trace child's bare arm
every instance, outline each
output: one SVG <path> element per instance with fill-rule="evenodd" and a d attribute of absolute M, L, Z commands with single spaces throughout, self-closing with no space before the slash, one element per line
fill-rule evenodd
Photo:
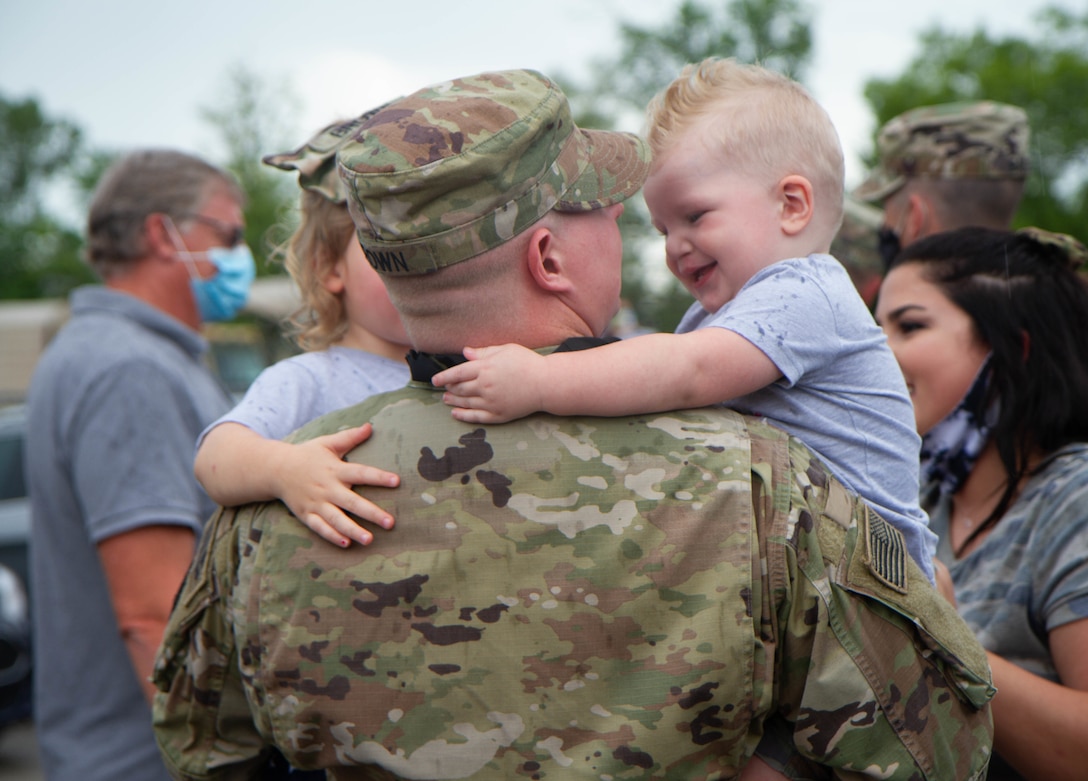
<path fill-rule="evenodd" d="M 433 378 L 433 385 L 447 388 L 442 400 L 454 407 L 453 418 L 472 423 L 500 423 L 519 418 L 545 409 L 543 389 L 549 375 L 546 357 L 515 343 L 497 346 L 480 348 L 465 347 L 464 354 L 469 361 L 441 372 Z"/>
<path fill-rule="evenodd" d="M 373 535 L 350 518 L 346 511 L 388 530 L 393 526 L 393 517 L 352 490 L 353 485 L 395 486 L 400 482 L 397 475 L 365 465 L 344 462 L 343 455 L 368 438 L 372 430 L 369 424 L 296 444 L 265 438 L 240 423 L 223 423 L 212 429 L 205 437 L 197 453 L 194 469 L 196 476 L 213 500 L 226 507 L 250 502 L 281 499 L 302 523 L 329 542 L 345 548 L 353 540 L 365 545 L 373 539 Z"/>
<path fill-rule="evenodd" d="M 513 344 L 487 348 L 465 348 L 466 362 L 435 375 L 433 384 L 445 387 L 444 401 L 454 408 L 454 418 L 473 423 L 505 422 L 540 410 L 560 415 L 617 416 L 705 406 L 742 396 L 776 381 L 782 373 L 760 349 L 734 332 L 719 328 L 707 328 L 684 334 L 650 334 L 588 350 L 541 355 Z"/>

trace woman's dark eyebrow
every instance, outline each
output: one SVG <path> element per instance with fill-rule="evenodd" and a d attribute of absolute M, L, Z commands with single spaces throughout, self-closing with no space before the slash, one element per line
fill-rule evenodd
<path fill-rule="evenodd" d="M 886 322 L 896 322 L 907 312 L 913 309 L 924 310 L 923 306 L 916 304 L 905 304 L 888 313 L 886 317 Z M 879 318 L 876 318 L 874 313 L 874 318 L 878 325 L 883 325 L 883 321 Z"/>
<path fill-rule="evenodd" d="M 905 312 L 916 309 L 924 311 L 925 307 L 917 304 L 906 304 L 888 313 L 888 318 L 892 320 L 898 320 Z"/>

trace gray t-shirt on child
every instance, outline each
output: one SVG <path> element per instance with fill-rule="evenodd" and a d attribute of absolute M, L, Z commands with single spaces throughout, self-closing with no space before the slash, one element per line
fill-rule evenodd
<path fill-rule="evenodd" d="M 843 483 L 863 497 L 878 513 L 903 533 L 909 553 L 932 581 L 936 539 L 918 502 L 920 438 L 916 431 L 912 404 L 901 371 L 882 333 L 841 264 L 830 255 L 816 254 L 807 257 L 784 260 L 760 270 L 716 313 L 708 313 L 696 302 L 679 322 L 677 334 L 707 327 L 721 327 L 739 334 L 764 352 L 781 372 L 784 378 L 751 394 L 724 403 L 743 413 L 763 416 L 804 441 Z"/>
<path fill-rule="evenodd" d="M 396 361 L 353 348 L 331 347 L 326 350 L 305 353 L 285 359 L 265 369 L 251 385 L 242 401 L 232 410 L 217 420 L 201 434 L 201 440 L 213 426 L 226 422 L 241 423 L 266 438 L 281 439 L 306 423 L 329 412 L 357 404 L 375 394 L 400 389 L 409 381 L 409 370 L 405 361 Z"/>

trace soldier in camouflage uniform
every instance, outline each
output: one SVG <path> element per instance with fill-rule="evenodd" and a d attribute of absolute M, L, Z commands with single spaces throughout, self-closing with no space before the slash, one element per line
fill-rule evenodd
<path fill-rule="evenodd" d="M 298 768 L 325 768 L 334 779 L 725 779 L 737 777 L 765 732 L 790 756 L 767 757 L 794 778 L 983 779 L 990 754 L 992 685 L 982 648 L 906 553 L 901 534 L 840 485 L 799 441 L 757 419 L 718 409 L 603 419 L 538 415 L 487 429 L 454 421 L 429 379 L 469 344 L 488 344 L 502 336 L 534 348 L 590 349 L 619 301 L 620 241 L 615 221 L 648 172 L 646 147 L 633 135 L 578 130 L 555 83 L 528 70 L 454 79 L 393 102 L 367 121 L 338 157 L 362 245 L 385 279 L 416 346 L 409 387 L 321 418 L 291 436 L 297 442 L 371 420 L 374 437 L 346 457 L 400 473 L 400 487 L 367 492 L 397 518 L 397 528 L 365 549 L 328 546 L 274 502 L 220 511 L 211 522 L 172 618 L 156 669 L 155 729 L 167 764 L 178 779 L 248 779 L 274 745 Z"/>
<path fill-rule="evenodd" d="M 917 108 L 889 120 L 880 130 L 877 141 L 878 165 L 853 193 L 856 198 L 883 206 L 884 218 L 879 237 L 881 252 L 886 265 L 901 247 L 933 233 L 971 226 L 1008 230 L 1021 199 L 1029 167 L 1029 127 L 1026 113 L 1020 107 L 989 101 L 942 104 Z"/>
<path fill-rule="evenodd" d="M 838 259 L 847 270 L 854 284 L 866 305 L 873 308 L 884 272 L 884 264 L 879 252 L 878 235 L 883 223 L 883 211 L 848 195 L 844 198 L 843 221 L 832 242 L 829 254 Z"/>

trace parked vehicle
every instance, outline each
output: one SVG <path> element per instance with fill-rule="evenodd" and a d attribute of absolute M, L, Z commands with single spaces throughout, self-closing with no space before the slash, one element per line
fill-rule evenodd
<path fill-rule="evenodd" d="M 31 711 L 31 635 L 28 587 L 29 578 L 28 548 L 30 529 L 30 510 L 23 465 L 23 445 L 26 427 L 26 408 L 21 405 L 0 408 L 0 727 L 29 716 Z"/>

